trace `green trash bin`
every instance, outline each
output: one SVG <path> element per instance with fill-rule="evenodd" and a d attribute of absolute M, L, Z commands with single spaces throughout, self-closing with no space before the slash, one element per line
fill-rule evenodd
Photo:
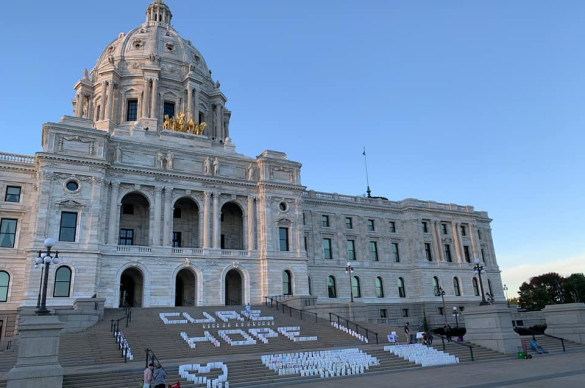
<path fill-rule="evenodd" d="M 519 351 L 517 354 L 517 358 L 520 359 L 524 359 L 524 353 L 523 351 Z"/>

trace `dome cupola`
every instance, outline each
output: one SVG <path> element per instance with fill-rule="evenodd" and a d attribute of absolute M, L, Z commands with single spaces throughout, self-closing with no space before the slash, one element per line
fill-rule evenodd
<path fill-rule="evenodd" d="M 160 131 L 169 130 L 179 130 L 203 137 L 213 141 L 224 142 L 229 136 L 229 120 L 232 113 L 224 107 L 227 99 L 220 90 L 220 83 L 213 80 L 204 58 L 188 39 L 184 39 L 171 25 L 172 13 L 166 4 L 159 0 L 149 4 L 145 22 L 127 33 L 121 33 L 105 47 L 91 72 L 84 71 L 84 77 L 75 85 L 76 97 L 73 101 L 74 116 L 92 119 L 97 129 L 105 130 L 112 134 L 124 132 L 125 128 L 136 125 Z"/>
<path fill-rule="evenodd" d="M 146 22 L 157 22 L 169 24 L 171 23 L 172 14 L 168 6 L 161 1 L 163 0 L 158 0 L 150 4 L 146 11 Z"/>

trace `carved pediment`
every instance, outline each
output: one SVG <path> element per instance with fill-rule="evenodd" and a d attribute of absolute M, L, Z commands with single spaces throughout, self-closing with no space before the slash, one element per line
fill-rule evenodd
<path fill-rule="evenodd" d="M 81 209 L 85 206 L 83 204 L 77 201 L 71 200 L 72 199 L 68 199 L 63 201 L 57 203 L 57 204 L 59 208 L 76 209 Z"/>

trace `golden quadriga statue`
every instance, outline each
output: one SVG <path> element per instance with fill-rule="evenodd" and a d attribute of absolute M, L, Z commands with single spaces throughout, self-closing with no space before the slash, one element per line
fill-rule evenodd
<path fill-rule="evenodd" d="M 205 122 L 198 124 L 193 121 L 193 119 L 186 120 L 186 117 L 184 113 L 181 113 L 171 118 L 167 115 L 164 116 L 163 129 L 194 134 L 199 135 L 203 134 L 203 132 L 207 125 Z"/>

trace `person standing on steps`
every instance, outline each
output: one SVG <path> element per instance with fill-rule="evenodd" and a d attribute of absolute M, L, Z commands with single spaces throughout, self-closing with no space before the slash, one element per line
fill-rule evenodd
<path fill-rule="evenodd" d="M 150 363 L 143 373 L 143 388 L 150 388 L 153 380 L 153 374 L 154 364 Z"/>
<path fill-rule="evenodd" d="M 167 374 L 165 370 L 162 367 L 160 363 L 158 363 L 155 370 L 153 374 L 154 380 L 154 388 L 165 388 L 166 386 L 166 382 Z"/>
<path fill-rule="evenodd" d="M 406 337 L 406 343 L 409 344 L 410 344 L 410 338 L 409 331 L 410 333 L 409 326 L 409 322 L 406 322 L 404 326 L 404 330 Z"/>

